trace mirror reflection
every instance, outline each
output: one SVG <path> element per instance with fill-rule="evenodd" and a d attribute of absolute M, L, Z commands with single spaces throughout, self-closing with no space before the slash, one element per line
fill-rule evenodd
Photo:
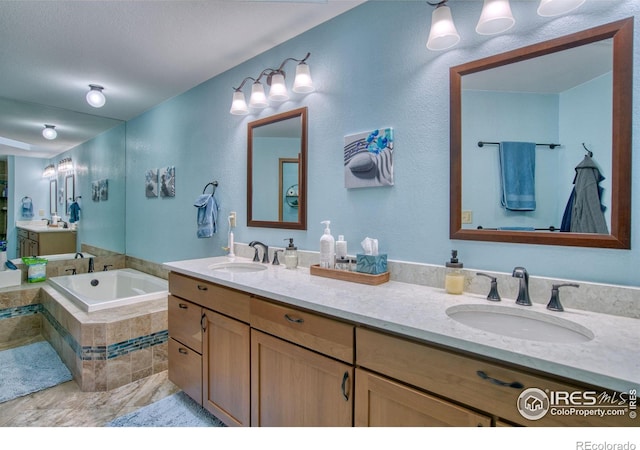
<path fill-rule="evenodd" d="M 630 164 L 630 99 L 624 98 L 631 87 L 631 75 L 626 67 L 631 59 L 631 48 L 628 35 L 632 33 L 632 21 L 625 20 L 543 43 L 451 68 L 451 238 L 461 239 L 622 248 L 629 248 Z M 581 176 L 588 172 L 592 175 L 587 199 Z M 583 206 L 586 197 L 590 211 Z"/>
<path fill-rule="evenodd" d="M 307 107 L 294 110 L 248 123 L 247 196 L 248 226 L 296 229 L 306 229 L 306 206 L 305 197 L 306 187 Z"/>

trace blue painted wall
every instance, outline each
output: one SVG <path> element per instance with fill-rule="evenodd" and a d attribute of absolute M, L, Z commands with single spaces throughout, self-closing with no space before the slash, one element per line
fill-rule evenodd
<path fill-rule="evenodd" d="M 446 52 L 430 52 L 425 48 L 432 8 L 422 1 L 371 1 L 311 30 L 160 105 L 127 123 L 125 248 L 128 255 L 156 262 L 222 255 L 229 228 L 222 219 L 218 233 L 212 239 L 196 239 L 194 199 L 212 179 L 220 182 L 216 195 L 220 203 L 220 215 L 225 219 L 230 211 L 238 211 L 238 226 L 234 231 L 237 243 L 257 239 L 272 245 L 282 245 L 285 237 L 294 237 L 298 248 L 317 251 L 322 229 L 321 220 L 330 219 L 333 235 L 344 234 L 353 254 L 364 236 L 376 237 L 391 259 L 443 265 L 454 247 L 467 267 L 509 272 L 516 265 L 525 265 L 532 275 L 560 277 L 640 286 L 640 244 L 637 225 L 632 232 L 632 250 L 615 250 L 449 240 L 449 67 L 639 14 L 640 4 L 635 0 L 612 1 L 588 1 L 575 13 L 553 19 L 536 16 L 537 1 L 511 2 L 517 24 L 507 33 L 493 37 L 479 36 L 474 31 L 483 3 L 478 1 L 455 1 L 450 5 L 462 40 L 458 47 Z M 246 126 L 249 121 L 303 106 L 309 107 L 308 231 L 292 231 L 246 227 Z M 317 91 L 305 96 L 293 95 L 290 101 L 241 118 L 229 114 L 232 90 L 245 76 L 253 76 L 289 57 L 301 57 L 307 53 Z M 395 187 L 345 190 L 343 175 L 343 136 L 381 127 L 395 128 Z M 143 184 L 146 169 L 176 165 L 176 197 L 146 199 Z M 640 223 L 640 184 L 633 184 L 632 224 Z M 634 73 L 640 74 L 640 25 L 636 18 L 634 44 Z M 635 100 L 633 149 L 640 139 L 640 113 Z M 93 157 L 87 160 L 87 171 L 99 170 L 91 165 L 109 163 Z M 634 169 L 638 170 L 640 151 L 633 152 Z M 637 82 L 631 95 L 638 100 L 640 86 Z"/>

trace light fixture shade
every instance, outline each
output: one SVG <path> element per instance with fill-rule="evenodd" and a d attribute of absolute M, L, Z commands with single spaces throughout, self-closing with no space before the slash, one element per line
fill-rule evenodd
<path fill-rule="evenodd" d="M 484 0 L 484 3 L 481 15 L 476 27 L 476 33 L 483 35 L 491 35 L 501 33 L 510 29 L 515 24 L 515 20 L 511 11 L 509 0 Z"/>
<path fill-rule="evenodd" d="M 49 125 L 45 124 L 44 127 L 46 127 L 42 130 L 42 134 L 44 138 L 50 140 L 54 140 L 57 136 L 57 132 L 54 125 Z"/>
<path fill-rule="evenodd" d="M 44 178 L 48 178 L 55 177 L 56 173 L 54 164 L 48 164 L 50 165 L 46 166 L 43 172 L 42 177 Z"/>
<path fill-rule="evenodd" d="M 253 82 L 249 106 L 253 108 L 265 108 L 269 105 L 265 94 L 263 85 L 259 82 Z"/>
<path fill-rule="evenodd" d="M 577 8 L 583 4 L 586 0 L 541 0 L 539 6 L 537 10 L 538 15 L 545 17 L 550 17 L 559 15 L 564 14 L 573 10 Z"/>
<path fill-rule="evenodd" d="M 102 86 L 94 85 L 89 85 L 90 89 L 86 96 L 86 102 L 93 107 L 98 108 L 102 107 L 106 103 L 106 99 L 102 91 L 104 89 Z"/>
<path fill-rule="evenodd" d="M 426 46 L 430 50 L 436 51 L 443 50 L 450 48 L 457 44 L 460 40 L 460 37 L 453 22 L 450 7 L 443 5 L 436 7 L 432 14 L 432 19 L 431 28 Z"/>
<path fill-rule="evenodd" d="M 309 67 L 306 63 L 302 62 L 297 65 L 296 70 L 296 74 L 292 90 L 297 93 L 309 93 L 315 90 L 311 76 Z"/>
<path fill-rule="evenodd" d="M 285 83 L 285 79 L 282 73 L 276 73 L 271 76 L 271 84 L 269 94 L 269 100 L 278 102 L 285 101 L 289 99 L 289 97 Z"/>
<path fill-rule="evenodd" d="M 234 91 L 233 96 L 232 104 L 231 106 L 230 113 L 234 115 L 245 115 L 249 113 L 248 107 L 246 103 L 244 93 L 238 90 L 239 91 Z"/>

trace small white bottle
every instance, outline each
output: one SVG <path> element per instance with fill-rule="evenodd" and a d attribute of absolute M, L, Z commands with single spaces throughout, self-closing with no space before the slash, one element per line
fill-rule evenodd
<path fill-rule="evenodd" d="M 336 268 L 342 270 L 349 270 L 349 261 L 347 258 L 347 241 L 345 241 L 343 235 L 339 235 L 337 240 L 335 244 L 336 248 Z"/>
<path fill-rule="evenodd" d="M 331 221 L 326 220 L 321 222 L 321 223 L 325 225 L 325 229 L 323 234 L 320 240 L 320 268 L 326 268 L 333 269 L 335 264 L 335 240 L 331 233 L 329 226 Z"/>

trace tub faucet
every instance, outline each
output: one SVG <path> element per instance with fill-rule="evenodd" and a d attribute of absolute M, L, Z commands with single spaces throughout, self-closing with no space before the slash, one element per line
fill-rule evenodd
<path fill-rule="evenodd" d="M 253 261 L 258 262 L 260 261 L 259 256 L 258 248 L 255 246 L 262 246 L 264 251 L 263 250 L 263 254 L 262 263 L 268 264 L 269 263 L 268 256 L 268 246 L 265 244 L 258 241 L 253 241 L 249 243 L 249 246 L 255 249 L 255 253 L 254 256 Z"/>
<path fill-rule="evenodd" d="M 89 273 L 93 273 L 94 271 L 94 261 L 93 257 L 90 257 L 89 260 L 88 271 Z"/>
<path fill-rule="evenodd" d="M 528 273 L 524 267 L 515 267 L 513 271 L 512 276 L 520 279 L 519 282 L 519 289 L 518 296 L 516 302 L 517 304 L 525 306 L 530 306 L 532 305 L 529 294 L 529 277 Z"/>
<path fill-rule="evenodd" d="M 75 255 L 74 259 L 75 259 L 79 258 L 77 257 L 84 258 L 84 256 L 81 252 L 77 252 Z"/>

